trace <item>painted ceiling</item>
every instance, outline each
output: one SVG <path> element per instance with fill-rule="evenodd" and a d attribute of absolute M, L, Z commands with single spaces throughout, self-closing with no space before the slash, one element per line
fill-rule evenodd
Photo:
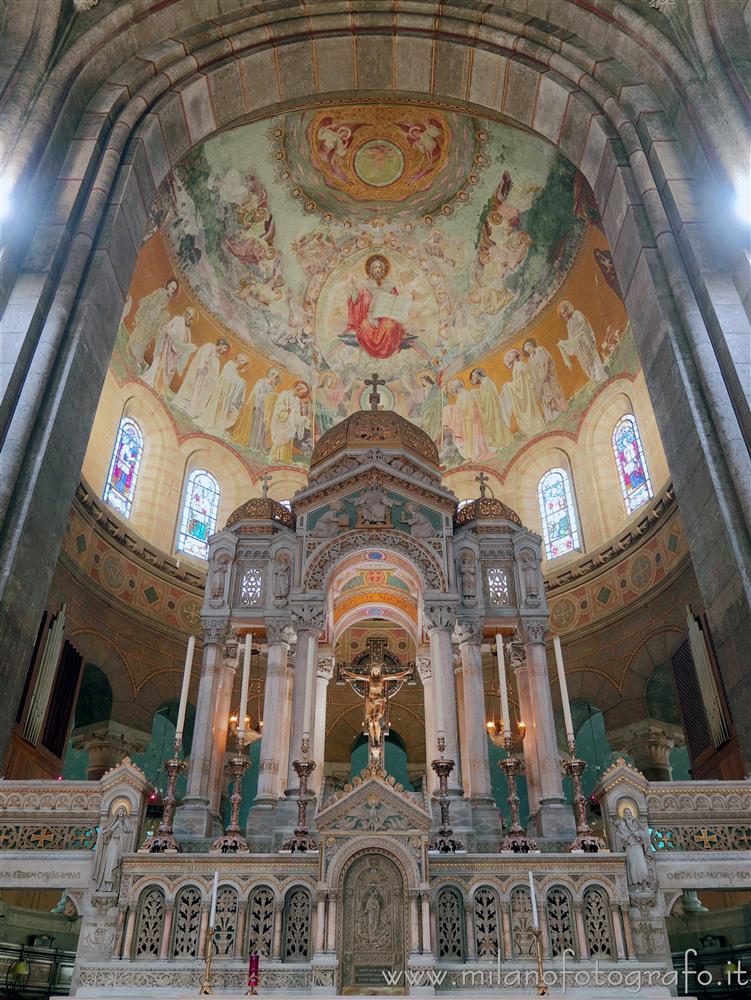
<path fill-rule="evenodd" d="M 268 467 L 306 467 L 316 439 L 343 416 L 368 402 L 363 379 L 376 371 L 386 382 L 381 402 L 421 425 L 437 442 L 447 470 L 472 462 L 502 470 L 528 442 L 549 431 L 573 431 L 596 394 L 611 377 L 636 370 L 636 356 L 597 207 L 583 177 L 542 140 L 507 125 L 421 104 L 358 102 L 298 111 L 219 134 L 190 152 L 159 190 L 136 266 L 111 366 L 119 382 L 142 381 L 163 401 L 179 433 L 216 437 L 235 449 L 254 475 Z"/>

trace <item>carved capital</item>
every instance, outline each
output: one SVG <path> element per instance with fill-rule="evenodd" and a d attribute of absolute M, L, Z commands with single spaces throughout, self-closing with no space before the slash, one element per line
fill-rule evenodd
<path fill-rule="evenodd" d="M 229 620 L 226 616 L 221 618 L 215 617 L 201 617 L 201 624 L 203 631 L 203 637 L 204 645 L 211 643 L 218 644 L 223 643 L 228 629 Z"/>
<path fill-rule="evenodd" d="M 281 621 L 272 619 L 266 621 L 266 633 L 267 643 L 285 643 L 289 645 L 293 643 L 295 639 L 295 630 L 290 621 L 286 620 Z"/>
<path fill-rule="evenodd" d="M 418 656 L 416 659 L 416 665 L 420 678 L 423 683 L 429 682 L 432 678 L 432 669 L 430 657 L 426 656 Z"/>
<path fill-rule="evenodd" d="M 294 608 L 292 612 L 293 625 L 296 631 L 305 630 L 313 631 L 319 634 L 323 631 L 325 620 L 325 613 L 323 605 L 315 604 L 302 604 Z"/>
<path fill-rule="evenodd" d="M 456 625 L 454 633 L 459 644 L 469 643 L 478 644 L 482 643 L 483 633 L 483 625 L 482 621 L 467 621 L 459 620 Z"/>
<path fill-rule="evenodd" d="M 548 630 L 548 618 L 523 618 L 520 623 L 518 629 L 518 633 L 521 639 L 525 644 L 544 643 L 545 635 Z"/>
<path fill-rule="evenodd" d="M 446 629 L 452 632 L 456 624 L 457 618 L 456 610 L 452 607 L 441 604 L 426 604 L 423 609 L 424 617 L 428 631 L 435 629 Z"/>
<path fill-rule="evenodd" d="M 318 664 L 317 677 L 330 681 L 334 673 L 335 659 L 332 655 L 328 655 L 318 657 Z"/>

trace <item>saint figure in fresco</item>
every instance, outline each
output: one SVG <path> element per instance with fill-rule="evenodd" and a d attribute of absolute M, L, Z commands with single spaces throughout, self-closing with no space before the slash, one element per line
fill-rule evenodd
<path fill-rule="evenodd" d="M 344 416 L 343 405 L 346 394 L 344 386 L 338 375 L 332 371 L 326 371 L 321 376 L 315 398 L 315 416 L 317 431 L 320 436 L 332 427 Z"/>
<path fill-rule="evenodd" d="M 188 307 L 183 314 L 174 317 L 160 329 L 157 338 L 152 363 L 142 377 L 143 381 L 161 395 L 166 395 L 174 378 L 183 373 L 190 356 L 197 348 L 191 341 L 190 330 L 197 318 L 197 311 L 192 307 Z"/>
<path fill-rule="evenodd" d="M 208 343 L 201 346 L 193 359 L 183 382 L 174 399 L 175 406 L 181 409 L 194 419 L 202 414 L 219 379 L 221 368 L 221 360 L 231 349 L 227 339 L 221 338 L 214 343 Z"/>
<path fill-rule="evenodd" d="M 421 425 L 423 430 L 437 443 L 440 439 L 442 427 L 443 393 L 436 376 L 433 372 L 425 370 L 417 374 L 418 391 L 415 395 L 415 406 L 413 412 L 413 419 Z"/>
<path fill-rule="evenodd" d="M 270 368 L 265 376 L 257 380 L 241 410 L 240 415 L 231 432 L 232 439 L 242 446 L 261 452 L 267 452 L 268 446 L 271 420 L 277 396 L 277 392 L 281 379 L 281 373 L 277 368 Z"/>
<path fill-rule="evenodd" d="M 503 414 L 510 425 L 512 414 L 516 419 L 518 429 L 526 436 L 538 433 L 544 429 L 544 419 L 536 395 L 530 374 L 518 349 L 511 349 L 504 355 L 504 363 L 512 374 L 512 379 L 503 386 L 502 395 Z"/>
<path fill-rule="evenodd" d="M 568 339 L 558 341 L 558 346 L 566 366 L 571 368 L 571 358 L 576 357 L 588 378 L 593 382 L 597 383 L 607 380 L 607 375 L 598 352 L 594 332 L 590 324 L 581 311 L 575 310 L 571 302 L 563 299 L 559 304 L 558 313 L 567 325 Z"/>
<path fill-rule="evenodd" d="M 244 354 L 238 354 L 234 360 L 227 361 L 209 398 L 201 419 L 201 424 L 206 431 L 222 437 L 236 421 L 245 398 L 246 382 L 242 376 L 249 366 L 249 360 Z"/>
<path fill-rule="evenodd" d="M 155 341 L 161 328 L 169 321 L 169 314 L 168 307 L 177 294 L 179 287 L 177 280 L 173 277 L 168 279 L 164 286 L 155 290 L 141 298 L 135 316 L 134 325 L 128 339 L 128 349 L 137 365 L 144 366 L 144 356 L 151 343 Z"/>
<path fill-rule="evenodd" d="M 468 461 L 480 461 L 488 458 L 491 453 L 485 432 L 482 416 L 475 393 L 467 390 L 461 378 L 454 378 L 449 381 L 447 388 L 448 396 L 454 396 L 455 402 L 444 408 L 443 426 L 451 432 L 454 443 L 462 458 Z"/>
<path fill-rule="evenodd" d="M 486 437 L 492 448 L 501 449 L 511 443 L 513 439 L 503 412 L 500 394 L 494 380 L 487 375 L 485 369 L 478 367 L 470 372 L 469 381 L 474 387 Z"/>
<path fill-rule="evenodd" d="M 526 360 L 526 364 L 546 422 L 551 422 L 558 416 L 566 411 L 567 405 L 563 391 L 558 378 L 554 359 L 546 349 L 538 344 L 534 338 L 530 338 L 523 343 L 523 350 Z"/>
<path fill-rule="evenodd" d="M 388 288 L 384 283 L 390 269 L 389 261 L 382 254 L 374 254 L 367 258 L 365 265 L 366 279 L 358 288 L 355 278 L 351 278 L 351 291 L 347 304 L 347 328 L 340 338 L 345 344 L 361 347 L 372 358 L 389 358 L 396 352 L 411 347 L 415 337 L 407 335 L 405 327 L 410 309 L 409 297 L 400 294 L 395 286 Z"/>
<path fill-rule="evenodd" d="M 271 439 L 272 445 L 270 456 L 272 462 L 282 464 L 291 464 L 294 448 L 306 450 L 310 442 L 310 388 L 305 381 L 296 381 L 290 389 L 283 390 L 277 397 L 271 421 Z"/>

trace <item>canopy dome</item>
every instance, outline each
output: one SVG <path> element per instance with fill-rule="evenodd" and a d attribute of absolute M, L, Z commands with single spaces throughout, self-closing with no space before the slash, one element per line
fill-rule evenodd
<path fill-rule="evenodd" d="M 425 431 L 393 411 L 372 411 L 358 410 L 323 434 L 315 445 L 311 461 L 311 470 L 344 451 L 365 451 L 376 446 L 385 451 L 395 451 L 408 454 L 438 471 L 440 466 L 438 449 L 434 441 Z"/>

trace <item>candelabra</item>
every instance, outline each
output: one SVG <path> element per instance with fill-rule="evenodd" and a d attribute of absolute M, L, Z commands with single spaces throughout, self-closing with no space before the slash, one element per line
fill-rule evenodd
<path fill-rule="evenodd" d="M 542 931 L 540 927 L 534 927 L 531 930 L 535 940 L 535 951 L 537 978 L 537 995 L 543 996 L 548 994 L 548 988 L 544 981 L 543 951 L 542 938 Z"/>
<path fill-rule="evenodd" d="M 301 853 L 318 850 L 317 842 L 310 834 L 307 826 L 308 788 L 308 778 L 317 765 L 307 757 L 308 749 L 308 740 L 304 737 L 302 743 L 302 758 L 293 762 L 293 767 L 299 778 L 299 790 L 297 802 L 298 808 L 298 814 L 297 825 L 292 836 L 287 839 L 282 847 L 283 851 L 297 852 Z"/>
<path fill-rule="evenodd" d="M 590 829 L 586 814 L 586 799 L 582 790 L 582 775 L 587 766 L 587 762 L 577 757 L 575 739 L 571 738 L 567 741 L 570 757 L 563 761 L 563 766 L 566 773 L 572 780 L 574 788 L 573 805 L 575 811 L 577 836 L 570 846 L 569 851 L 581 851 L 587 853 L 596 853 L 608 850 L 605 842 Z"/>
<path fill-rule="evenodd" d="M 450 802 L 447 789 L 449 777 L 456 763 L 452 760 L 441 757 L 432 761 L 431 765 L 439 780 L 439 797 L 441 824 L 437 835 L 429 845 L 429 849 L 443 853 L 452 853 L 464 850 L 464 844 L 454 837 L 449 818 Z M 445 738 L 438 737 L 438 750 L 442 755 L 445 749 Z"/>
<path fill-rule="evenodd" d="M 180 852 L 181 848 L 173 833 L 173 825 L 176 802 L 175 790 L 178 777 L 181 772 L 187 766 L 185 760 L 179 758 L 182 739 L 175 739 L 172 757 L 164 762 L 163 766 L 168 776 L 167 790 L 163 802 L 163 812 L 162 819 L 157 832 L 153 837 L 147 837 L 140 849 L 141 852 L 160 853 L 171 853 Z"/>
<path fill-rule="evenodd" d="M 507 757 L 499 762 L 499 767 L 504 773 L 506 779 L 508 791 L 507 799 L 511 817 L 511 822 L 506 836 L 499 846 L 500 852 L 528 853 L 537 850 L 537 845 L 535 840 L 527 836 L 521 824 L 519 805 L 520 801 L 518 793 L 518 777 L 523 763 L 513 752 L 515 743 L 512 735 L 508 734 L 503 736 L 503 746 L 507 753 Z M 522 744 L 526 731 L 524 726 L 520 724 L 519 729 L 518 745 Z M 498 738 L 491 736 L 494 742 L 499 745 Z"/>
<path fill-rule="evenodd" d="M 249 846 L 240 829 L 239 822 L 239 816 L 242 799 L 242 780 L 249 763 L 244 753 L 246 733 L 238 729 L 237 734 L 237 752 L 230 760 L 228 765 L 234 780 L 231 800 L 231 809 L 230 822 L 224 834 L 219 837 L 214 841 L 211 851 L 215 853 L 249 853 Z"/>
<path fill-rule="evenodd" d="M 211 971 L 213 952 L 213 940 L 215 932 L 215 927 L 207 928 L 205 943 L 205 960 L 204 971 L 199 993 L 199 995 L 212 995 L 213 991 L 212 987 L 213 983 Z"/>

